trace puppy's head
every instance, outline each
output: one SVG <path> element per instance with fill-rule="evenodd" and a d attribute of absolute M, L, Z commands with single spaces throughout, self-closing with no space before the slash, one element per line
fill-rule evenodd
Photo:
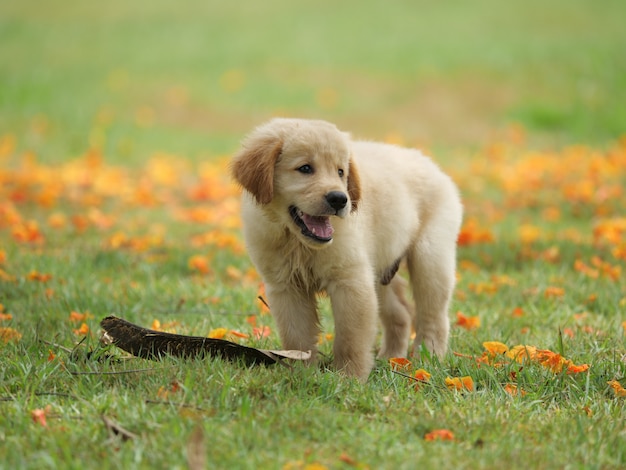
<path fill-rule="evenodd" d="M 274 119 L 255 130 L 244 140 L 241 150 L 234 156 L 231 169 L 234 177 L 243 188 L 250 193 L 274 220 L 285 225 L 307 245 L 318 247 L 331 242 L 333 237 L 332 216 L 343 217 L 356 210 L 360 199 L 360 182 L 356 168 L 350 156 L 349 136 L 325 121 L 290 119 Z"/>

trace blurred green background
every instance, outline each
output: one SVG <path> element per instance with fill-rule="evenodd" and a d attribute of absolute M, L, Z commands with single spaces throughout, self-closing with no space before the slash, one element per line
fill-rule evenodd
<path fill-rule="evenodd" d="M 431 2 L 418 0 L 378 1 L 295 1 L 275 0 L 230 2 L 193 0 L 178 2 L 160 0 L 91 2 L 74 0 L 22 1 L 0 3 L 0 135 L 14 136 L 19 149 L 33 151 L 44 161 L 59 161 L 79 155 L 91 147 L 102 148 L 108 161 L 134 163 L 159 150 L 197 159 L 232 152 L 249 129 L 275 114 L 328 119 L 361 138 L 402 140 L 407 144 L 449 149 L 480 147 L 513 122 L 523 124 L 533 145 L 562 145 L 577 142 L 604 145 L 626 132 L 626 3 L 622 0 L 517 0 L 505 2 L 493 0 Z"/>

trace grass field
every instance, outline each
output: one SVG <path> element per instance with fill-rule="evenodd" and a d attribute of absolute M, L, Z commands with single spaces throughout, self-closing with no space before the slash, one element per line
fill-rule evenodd
<path fill-rule="evenodd" d="M 308 469 L 339 468 L 624 468 L 626 464 L 626 138 L 625 5 L 620 1 L 409 2 L 198 2 L 111 2 L 103 3 L 47 1 L 2 3 L 0 14 L 0 468 L 229 468 Z M 238 191 L 229 180 L 226 163 L 242 137 L 254 126 L 273 115 L 325 118 L 358 136 L 426 148 L 461 187 L 466 212 L 459 248 L 458 285 L 450 315 L 454 325 L 447 357 L 378 364 L 365 385 L 322 368 L 251 367 L 214 360 L 141 360 L 99 343 L 99 321 L 111 313 L 146 327 L 185 334 L 222 337 L 259 348 L 279 347 L 274 322 L 257 298 L 263 288 L 247 257 L 239 234 Z M 320 300 L 325 330 L 319 346 L 327 356 L 332 352 L 333 329 L 328 304 Z"/>

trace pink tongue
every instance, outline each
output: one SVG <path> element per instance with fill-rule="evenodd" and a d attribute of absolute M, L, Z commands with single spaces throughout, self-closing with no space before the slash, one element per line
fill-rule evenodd
<path fill-rule="evenodd" d="M 303 214 L 302 219 L 305 224 L 309 230 L 311 232 L 315 235 L 320 238 L 331 238 L 334 231 L 330 221 L 329 217 L 311 216 L 307 214 Z"/>

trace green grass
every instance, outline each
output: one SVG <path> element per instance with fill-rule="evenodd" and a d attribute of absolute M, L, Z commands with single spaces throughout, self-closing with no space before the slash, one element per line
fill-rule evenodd
<path fill-rule="evenodd" d="M 626 131 L 626 73 L 622 1 L 480 2 L 320 2 L 309 4 L 272 0 L 224 4 L 217 2 L 111 2 L 98 6 L 83 2 L 6 2 L 0 8 L 0 311 L 13 316 L 0 324 L 21 334 L 21 340 L 0 342 L 0 468 L 190 468 L 190 456 L 200 455 L 208 468 L 411 468 L 623 468 L 626 464 L 625 398 L 617 396 L 607 382 L 616 380 L 626 387 L 624 259 L 616 254 L 626 235 L 610 243 L 594 237 L 594 226 L 607 221 L 617 227 L 625 212 L 626 150 L 616 142 Z M 427 147 L 460 184 L 468 219 L 475 218 L 496 237 L 493 242 L 459 247 L 459 287 L 450 312 L 480 317 L 481 327 L 470 331 L 454 325 L 447 358 L 414 360 L 411 369 L 425 368 L 433 378 L 418 387 L 380 361 L 365 385 L 322 368 L 247 367 L 215 360 L 140 361 L 98 342 L 98 321 L 111 313 L 147 327 L 156 319 L 184 334 L 205 335 L 218 326 L 252 334 L 249 316 L 273 329 L 268 339 L 247 339 L 246 344 L 272 349 L 280 346 L 271 317 L 259 314 L 258 279 L 247 273 L 251 265 L 244 252 L 217 246 L 239 232 L 229 222 L 236 214 L 221 163 L 251 127 L 276 114 L 330 119 L 359 137 L 396 140 Z M 531 345 L 559 353 L 576 364 L 590 364 L 588 373 L 554 373 L 537 363 L 478 366 L 471 356 L 481 356 L 484 341 Z M 593 268 L 593 256 L 622 273 L 616 278 L 587 276 L 573 265 L 577 259 Z M 38 223 L 43 243 L 21 243 L 13 233 L 30 220 Z M 475 392 L 448 391 L 445 378 L 472 376 Z M 87 336 L 74 334 L 81 322 L 70 322 L 71 311 L 91 314 Z M 424 435 L 439 428 L 454 432 L 454 442 L 425 441 Z M 226 192 L 203 201 L 190 196 L 189 189 L 198 186 Z M 136 435 L 128 441 L 110 433 L 102 415 Z M 525 223 L 540 228 L 539 238 L 523 244 L 518 229 Z M 197 254 L 210 260 L 211 273 L 199 274 L 188 263 Z M 580 143 L 590 146 L 577 161 L 567 146 Z M 324 328 L 332 333 L 328 303 L 321 300 Z M 510 396 L 503 387 L 514 382 L 526 395 Z M 112 241 L 122 235 L 137 245 L 117 248 Z M 33 420 L 33 410 L 45 410 L 47 426 Z M 197 223 L 186 217 L 194 210 L 211 217 Z M 563 287 L 563 297 L 546 297 L 549 287 Z M 197 235 L 212 233 L 214 240 L 197 245 Z M 577 184 L 587 182 L 595 189 L 589 198 Z M 511 124 L 522 124 L 526 136 L 521 141 Z M 521 182 L 519 190 L 506 186 L 509 177 Z M 52 276 L 46 281 L 32 279 L 33 272 Z M 326 340 L 320 347 L 329 356 L 333 344 Z M 50 218 L 64 218 L 56 229 Z"/>

